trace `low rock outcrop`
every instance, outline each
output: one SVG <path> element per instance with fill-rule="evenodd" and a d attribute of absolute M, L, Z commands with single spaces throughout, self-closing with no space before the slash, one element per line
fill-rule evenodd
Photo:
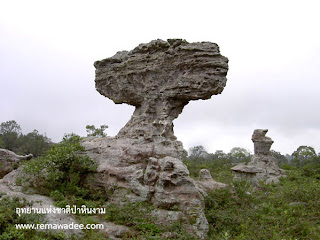
<path fill-rule="evenodd" d="M 120 131 L 116 137 L 97 138 L 93 137 L 85 138 L 81 143 L 86 149 L 88 155 L 98 163 L 98 170 L 86 181 L 91 190 L 98 189 L 105 191 L 109 196 L 110 201 L 119 202 L 123 198 L 130 201 L 144 201 L 148 200 L 160 208 L 170 211 L 172 207 L 176 206 L 187 220 L 196 234 L 202 239 L 206 236 L 208 229 L 208 224 L 203 211 L 204 207 L 204 192 L 190 176 L 187 168 L 180 159 L 186 154 L 181 142 L 177 141 L 173 131 L 173 121 L 182 112 L 183 108 L 190 100 L 209 99 L 213 95 L 221 93 L 226 85 L 226 76 L 228 69 L 228 59 L 220 54 L 218 45 L 210 42 L 192 43 L 179 39 L 169 39 L 168 41 L 156 40 L 146 44 L 141 44 L 130 52 L 122 51 L 110 58 L 95 62 L 96 72 L 95 82 L 97 91 L 118 104 L 125 103 L 135 106 L 136 108 L 130 120 Z"/>
<path fill-rule="evenodd" d="M 225 188 L 229 185 L 214 181 L 211 175 L 209 170 L 205 169 L 201 169 L 199 173 L 199 179 L 197 182 L 198 185 L 204 192 L 205 193 L 209 191 L 213 191 L 217 189 L 224 188 Z"/>
<path fill-rule="evenodd" d="M 18 197 L 21 199 L 25 199 L 32 204 L 31 208 L 40 209 L 50 209 L 54 208 L 54 204 L 53 200 L 46 196 L 41 195 L 37 194 L 27 194 L 22 191 L 22 187 L 16 185 L 17 179 L 23 176 L 22 167 L 17 168 L 19 169 L 14 170 L 3 177 L 3 179 L 0 179 L 0 192 L 3 194 L 2 197 Z M 76 220 L 73 215 L 69 214 L 59 213 L 48 213 L 44 215 L 44 222 L 40 223 L 55 224 L 79 224 Z M 53 231 L 63 231 L 69 238 L 73 234 L 79 237 L 83 235 L 83 231 L 79 229 L 66 228 L 59 230 L 50 230 Z"/>
<path fill-rule="evenodd" d="M 2 178 L 7 174 L 12 171 L 13 171 L 17 164 L 18 163 L 22 160 L 28 160 L 32 158 L 33 157 L 32 154 L 29 154 L 24 156 L 18 155 L 11 151 L 6 149 L 0 149 L 0 178 Z"/>
<path fill-rule="evenodd" d="M 267 129 L 255 129 L 252 136 L 252 140 L 254 144 L 254 155 L 251 161 L 247 164 L 239 164 L 232 168 L 235 173 L 235 179 L 246 179 L 253 182 L 254 185 L 259 185 L 259 181 L 261 180 L 267 183 L 278 183 L 281 176 L 285 176 L 285 171 L 279 168 L 277 160 L 270 154 L 270 150 L 272 143 L 273 145 L 273 140 L 269 137 L 265 136 L 268 131 Z"/>
<path fill-rule="evenodd" d="M 0 189 L 1 197 L 18 197 L 22 199 L 26 199 L 28 202 L 33 203 L 31 207 L 37 209 L 54 207 L 53 201 L 48 197 L 37 194 L 27 194 L 22 191 L 22 187 L 16 184 L 17 180 L 23 177 L 22 166 L 14 170 L 15 164 L 20 162 L 22 160 L 28 160 L 32 158 L 32 154 L 30 154 L 23 156 L 18 155 L 13 152 L 6 149 L 0 149 L 1 174 L 0 185 Z M 72 215 L 68 214 L 55 214 L 51 213 L 44 215 L 44 223 L 53 224 L 71 224 L 77 223 L 76 219 Z M 68 229 L 63 231 L 69 236 L 73 234 L 79 236 L 84 235 L 82 231 L 78 229 Z"/>

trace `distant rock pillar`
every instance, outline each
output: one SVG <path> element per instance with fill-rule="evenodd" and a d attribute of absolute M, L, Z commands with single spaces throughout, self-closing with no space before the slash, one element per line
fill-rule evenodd
<path fill-rule="evenodd" d="M 285 176 L 285 171 L 279 168 L 277 160 L 270 154 L 270 149 L 273 142 L 272 138 L 265 136 L 269 129 L 255 129 L 252 136 L 252 140 L 254 144 L 254 155 L 251 160 L 248 164 L 239 164 L 232 168 L 235 174 L 235 179 L 240 179 L 247 180 L 251 181 L 254 185 L 259 185 L 259 181 L 264 181 L 267 183 L 278 183 L 281 176 Z"/>
<path fill-rule="evenodd" d="M 254 154 L 258 154 L 269 155 L 270 153 L 270 148 L 274 141 L 269 137 L 265 136 L 268 131 L 268 129 L 256 129 L 253 134 L 252 136 L 252 140 L 254 144 Z"/>

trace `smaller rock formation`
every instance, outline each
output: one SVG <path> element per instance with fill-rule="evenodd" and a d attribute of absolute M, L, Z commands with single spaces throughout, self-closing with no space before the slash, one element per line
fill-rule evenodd
<path fill-rule="evenodd" d="M 270 150 L 272 143 L 273 145 L 273 140 L 269 137 L 265 136 L 268 131 L 267 129 L 255 129 L 252 136 L 252 140 L 254 144 L 254 155 L 251 161 L 247 165 L 243 164 L 239 164 L 232 168 L 231 168 L 235 173 L 235 179 L 245 179 L 251 181 L 254 185 L 259 186 L 259 180 L 265 181 L 267 183 L 278 183 L 281 176 L 285 176 L 284 170 L 280 169 L 277 160 L 270 154 Z"/>
<path fill-rule="evenodd" d="M 209 171 L 210 170 L 205 169 L 201 169 L 199 173 L 199 179 L 197 182 L 198 185 L 205 193 L 209 191 L 213 191 L 217 189 L 224 188 L 228 186 L 229 185 L 225 184 L 214 181 Z"/>
<path fill-rule="evenodd" d="M 0 149 L 0 178 L 3 178 L 5 175 L 14 170 L 16 164 L 22 160 L 28 160 L 32 158 L 33 156 L 34 155 L 30 154 L 24 156 L 18 155 L 11 151 L 6 149 Z"/>

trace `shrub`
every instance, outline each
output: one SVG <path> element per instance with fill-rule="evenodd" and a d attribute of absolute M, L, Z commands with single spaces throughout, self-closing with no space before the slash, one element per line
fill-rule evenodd
<path fill-rule="evenodd" d="M 53 146 L 46 154 L 45 156 L 31 160 L 24 165 L 23 171 L 28 174 L 31 178 L 33 186 L 37 188 L 41 192 L 49 195 L 51 191 L 57 190 L 62 194 L 66 193 L 67 195 L 80 193 L 85 196 L 88 192 L 82 189 L 82 181 L 87 174 L 95 170 L 97 166 L 90 158 L 82 153 L 85 151 L 84 147 L 80 145 L 81 138 L 74 134 L 69 134 L 64 137 L 62 142 Z"/>

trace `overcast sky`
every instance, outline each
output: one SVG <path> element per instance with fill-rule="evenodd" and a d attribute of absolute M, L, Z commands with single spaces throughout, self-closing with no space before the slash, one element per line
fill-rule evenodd
<path fill-rule="evenodd" d="M 253 152 L 251 137 L 253 130 L 257 128 L 269 128 L 268 135 L 274 140 L 273 149 L 282 153 L 291 153 L 301 145 L 310 145 L 320 152 L 320 82 L 320 60 L 319 1 L 273 1 L 189 1 L 185 0 L 137 1 L 95 1 L 56 1 L 19 1 L 0 1 L 0 122 L 16 120 L 25 134 L 36 129 L 56 142 L 60 141 L 65 133 L 73 132 L 86 136 L 85 125 L 92 124 L 98 126 L 105 124 L 110 125 L 106 132 L 111 136 L 116 135 L 129 119 L 134 108 L 125 104 L 117 105 L 97 92 L 94 83 L 94 61 L 113 56 L 117 51 L 131 50 L 139 44 L 148 42 L 155 39 L 182 38 L 189 42 L 208 41 L 217 43 L 220 47 L 221 54 L 229 58 L 229 68 L 227 85 L 222 94 L 205 101 L 192 101 L 184 108 L 183 112 L 174 122 L 175 135 L 182 141 L 186 149 L 196 145 L 203 145 L 210 153 L 220 149 L 227 152 L 233 147 L 243 147 Z"/>

